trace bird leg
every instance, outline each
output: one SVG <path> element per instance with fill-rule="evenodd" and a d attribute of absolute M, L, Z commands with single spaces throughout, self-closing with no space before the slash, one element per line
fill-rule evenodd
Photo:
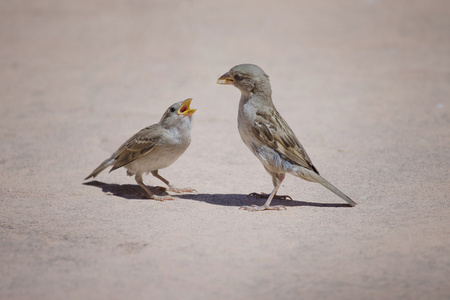
<path fill-rule="evenodd" d="M 281 182 L 284 180 L 285 176 L 284 174 L 278 174 L 276 175 L 271 175 L 273 176 L 274 188 L 272 192 L 269 196 L 265 204 L 262 206 L 253 205 L 249 206 L 243 206 L 239 208 L 242 209 L 250 211 L 256 211 L 273 210 L 277 210 L 286 209 L 283 205 L 270 206 L 270 204 L 272 200 L 275 196 L 278 190 L 281 185 Z"/>
<path fill-rule="evenodd" d="M 149 188 L 143 183 L 142 175 L 138 173 L 138 174 L 135 175 L 135 179 L 138 184 L 146 191 L 150 198 L 158 201 L 173 200 L 175 199 L 173 197 L 169 195 L 165 196 L 158 196 L 151 192 Z"/>
<path fill-rule="evenodd" d="M 177 193 L 190 192 L 196 192 L 196 190 L 189 187 L 185 188 L 179 188 L 175 187 L 169 183 L 169 181 L 164 178 L 160 175 L 158 174 L 158 170 L 151 172 L 153 176 L 154 176 L 162 181 L 169 187 L 167 190 L 170 191 Z"/>

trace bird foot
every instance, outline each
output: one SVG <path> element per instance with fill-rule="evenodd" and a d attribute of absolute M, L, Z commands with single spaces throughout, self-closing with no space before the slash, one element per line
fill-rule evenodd
<path fill-rule="evenodd" d="M 251 193 L 247 196 L 253 196 L 258 197 L 267 198 L 271 195 L 270 194 L 262 193 L 258 193 L 255 192 Z M 291 196 L 287 195 L 275 195 L 273 199 L 286 200 L 293 200 Z"/>
<path fill-rule="evenodd" d="M 286 207 L 281 205 L 271 206 L 262 206 L 252 205 L 250 206 L 243 206 L 238 209 L 241 209 L 246 210 L 254 212 L 255 211 L 273 210 L 279 210 L 283 209 L 286 210 Z"/>
<path fill-rule="evenodd" d="M 169 195 L 162 196 L 152 195 L 151 194 L 150 198 L 155 200 L 163 202 L 163 201 L 170 200 L 175 200 L 175 198 Z"/>
<path fill-rule="evenodd" d="M 183 188 L 177 188 L 173 186 L 168 186 L 170 187 L 166 190 L 177 193 L 195 193 L 198 192 L 194 189 L 189 187 Z"/>

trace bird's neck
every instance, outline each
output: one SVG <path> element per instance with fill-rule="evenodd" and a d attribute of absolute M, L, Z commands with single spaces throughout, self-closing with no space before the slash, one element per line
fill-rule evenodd
<path fill-rule="evenodd" d="M 242 98 L 250 99 L 254 95 L 263 99 L 271 99 L 272 92 L 270 83 L 267 81 L 261 81 L 245 86 L 237 86 L 241 92 Z"/>
<path fill-rule="evenodd" d="M 269 87 L 269 90 L 258 90 L 255 92 L 241 91 L 241 97 L 240 102 L 241 106 L 245 104 L 249 101 L 251 102 L 254 101 L 261 103 L 263 103 L 266 105 L 273 105 L 272 102 L 271 91 Z"/>
<path fill-rule="evenodd" d="M 164 122 L 160 123 L 162 127 L 163 128 L 168 131 L 175 133 L 182 133 L 186 132 L 189 133 L 191 129 L 192 123 L 191 117 L 189 116 L 185 116 L 173 123 L 168 123 Z"/>
<path fill-rule="evenodd" d="M 245 118 L 253 122 L 258 110 L 262 109 L 263 111 L 267 107 L 274 107 L 272 100 L 270 96 L 264 96 L 262 97 L 256 94 L 253 94 L 249 97 L 241 93 L 241 98 L 239 103 L 239 107 L 238 111 L 240 115 L 244 114 Z M 238 123 L 244 119 L 238 116 Z"/>

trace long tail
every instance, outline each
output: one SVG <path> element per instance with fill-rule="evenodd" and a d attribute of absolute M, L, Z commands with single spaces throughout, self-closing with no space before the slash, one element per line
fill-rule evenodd
<path fill-rule="evenodd" d="M 99 165 L 91 174 L 87 176 L 84 180 L 86 180 L 92 177 L 93 178 L 94 178 L 101 172 L 105 169 L 113 164 L 114 160 L 113 158 L 108 158 Z"/>
<path fill-rule="evenodd" d="M 297 173 L 297 176 L 307 180 L 320 183 L 322 185 L 341 198 L 345 201 L 351 206 L 353 207 L 357 204 L 354 201 L 325 179 L 314 171 L 303 168 L 302 169 L 301 171 Z"/>

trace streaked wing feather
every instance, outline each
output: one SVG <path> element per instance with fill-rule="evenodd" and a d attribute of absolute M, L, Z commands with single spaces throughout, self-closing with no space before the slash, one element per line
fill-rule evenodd
<path fill-rule="evenodd" d="M 129 139 L 113 154 L 115 162 L 111 170 L 112 171 L 121 167 L 147 154 L 153 150 L 157 146 L 161 139 L 161 134 L 159 124 L 155 124 L 145 128 L 140 131 L 133 136 Z"/>
<path fill-rule="evenodd" d="M 267 112 L 259 110 L 256 112 L 257 116 L 253 128 L 253 132 L 260 141 L 268 142 L 270 146 L 285 157 L 290 161 L 298 165 L 312 170 L 318 173 L 317 169 L 314 166 L 308 155 L 285 120 L 279 115 L 278 111 L 274 109 Z"/>

